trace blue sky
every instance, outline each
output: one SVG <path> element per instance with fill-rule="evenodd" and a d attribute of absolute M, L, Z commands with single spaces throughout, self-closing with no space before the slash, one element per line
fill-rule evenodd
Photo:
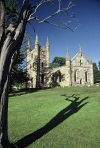
<path fill-rule="evenodd" d="M 77 18 L 79 21 L 80 25 L 75 32 L 73 32 L 68 29 L 66 30 L 60 29 L 45 23 L 41 24 L 33 23 L 34 26 L 36 31 L 34 32 L 32 28 L 28 25 L 27 26 L 27 32 L 32 36 L 31 38 L 31 42 L 34 46 L 34 44 L 36 33 L 39 37 L 39 41 L 42 46 L 45 46 L 47 36 L 48 36 L 50 43 L 50 60 L 52 61 L 55 56 L 59 56 L 64 57 L 66 56 L 66 49 L 68 48 L 70 53 L 71 59 L 77 52 L 80 44 L 82 46 L 83 52 L 87 59 L 90 56 L 92 56 L 93 62 L 97 62 L 100 61 L 100 0 L 75 0 L 74 3 L 75 3 L 75 7 L 73 7 L 70 11 L 70 13 L 73 12 L 75 13 Z M 57 7 L 56 3 L 54 4 L 53 4 L 42 7 L 41 8 L 36 14 L 42 18 L 44 17 L 42 16 L 47 16 L 52 11 L 56 9 Z M 62 14 L 56 18 L 55 17 L 55 22 L 56 24 L 61 17 L 61 20 L 65 19 L 65 18 L 64 14 Z M 68 0 L 61 0 L 64 1 L 64 2 L 64 6 Z M 74 27 L 76 25 L 74 21 L 73 24 Z"/>

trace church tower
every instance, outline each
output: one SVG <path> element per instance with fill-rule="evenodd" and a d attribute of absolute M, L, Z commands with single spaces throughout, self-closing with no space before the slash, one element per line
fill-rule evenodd
<path fill-rule="evenodd" d="M 69 53 L 69 50 L 67 48 L 66 59 L 66 74 L 65 78 L 66 82 L 66 86 L 71 86 L 71 61 Z"/>
<path fill-rule="evenodd" d="M 46 56 L 47 62 L 47 67 L 49 67 L 50 59 L 50 46 L 49 41 L 47 36 L 46 46 L 47 56 L 46 54 L 47 58 Z"/>

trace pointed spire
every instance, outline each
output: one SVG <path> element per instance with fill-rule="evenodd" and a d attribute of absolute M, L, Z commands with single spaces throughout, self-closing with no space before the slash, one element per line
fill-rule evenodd
<path fill-rule="evenodd" d="M 39 47 L 39 42 L 38 35 L 36 35 L 35 45 L 35 49 L 38 49 Z"/>
<path fill-rule="evenodd" d="M 89 63 L 92 64 L 92 56 L 89 56 Z"/>
<path fill-rule="evenodd" d="M 70 56 L 69 51 L 67 48 L 66 56 L 66 60 L 70 60 Z"/>
<path fill-rule="evenodd" d="M 82 57 L 82 48 L 80 44 L 79 45 L 79 52 L 81 55 Z"/>
<path fill-rule="evenodd" d="M 27 48 L 27 52 L 30 52 L 31 50 L 30 40 L 28 38 Z"/>
<path fill-rule="evenodd" d="M 40 43 L 39 42 L 38 35 L 36 35 L 35 45 L 36 44 Z"/>
<path fill-rule="evenodd" d="M 47 37 L 46 46 L 50 46 L 48 36 Z"/>
<path fill-rule="evenodd" d="M 30 40 L 28 38 L 28 42 L 27 46 L 30 48 L 31 47 L 30 44 Z"/>
<path fill-rule="evenodd" d="M 82 52 L 82 48 L 80 44 L 79 45 L 79 52 Z"/>

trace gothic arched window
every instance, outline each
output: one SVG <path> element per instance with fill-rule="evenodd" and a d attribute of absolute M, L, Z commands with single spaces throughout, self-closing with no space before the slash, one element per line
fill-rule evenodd
<path fill-rule="evenodd" d="M 42 61 L 42 67 L 44 67 L 44 63 Z"/>
<path fill-rule="evenodd" d="M 85 73 L 85 80 L 87 83 L 87 70 Z"/>
<path fill-rule="evenodd" d="M 61 75 L 59 75 L 59 82 L 61 82 Z"/>
<path fill-rule="evenodd" d="M 44 84 L 44 74 L 42 74 L 41 77 L 41 83 Z"/>
<path fill-rule="evenodd" d="M 82 84 L 82 79 L 80 79 L 80 84 Z"/>
<path fill-rule="evenodd" d="M 82 61 L 80 59 L 80 67 L 82 65 Z"/>
<path fill-rule="evenodd" d="M 76 75 L 77 73 L 75 69 L 74 74 L 74 80 L 76 83 Z"/>

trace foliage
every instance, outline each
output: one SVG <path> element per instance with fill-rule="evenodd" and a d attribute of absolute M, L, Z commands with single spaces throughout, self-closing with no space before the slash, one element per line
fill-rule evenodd
<path fill-rule="evenodd" d="M 98 68 L 96 63 L 93 63 L 93 67 L 94 77 L 94 83 L 99 82 L 100 82 L 100 72 L 99 68 Z M 100 63 L 99 61 L 98 63 Z"/>
<path fill-rule="evenodd" d="M 56 57 L 54 58 L 52 63 L 58 66 L 62 66 L 65 65 L 65 58 L 61 57 Z"/>
<path fill-rule="evenodd" d="M 98 64 L 99 72 L 100 70 L 100 62 L 99 60 Z"/>
<path fill-rule="evenodd" d="M 24 51 L 22 51 L 20 50 L 15 60 L 11 71 L 10 78 L 10 84 L 9 88 L 10 86 L 10 91 L 12 91 L 12 87 L 18 85 L 18 86 L 23 83 L 26 82 L 27 82 L 28 79 L 26 71 L 26 67 L 25 69 L 24 66 L 25 62 L 24 64 L 25 61 L 24 61 L 26 57 Z"/>
<path fill-rule="evenodd" d="M 50 67 L 51 69 L 59 67 L 58 66 L 58 65 L 54 63 L 50 63 Z"/>
<path fill-rule="evenodd" d="M 28 78 L 27 77 L 26 70 L 24 68 L 24 63 L 23 63 L 26 57 L 26 52 L 25 54 L 26 47 L 23 51 L 23 49 L 22 45 L 19 51 L 18 49 L 17 56 L 16 55 L 15 60 L 13 64 L 10 76 L 10 83 L 9 87 L 11 92 L 12 90 L 12 86 L 20 85 L 22 83 L 26 82 Z M 6 7 L 5 22 L 6 26 L 4 27 L 8 27 L 10 23 L 16 25 L 18 18 L 19 12 L 19 8 L 17 7 L 18 3 L 18 1 L 16 0 L 7 0 L 6 3 Z M 23 44 L 25 43 L 24 41 Z"/>
<path fill-rule="evenodd" d="M 38 130 L 38 134 L 40 128 L 45 126 L 46 124 L 59 115 L 63 114 L 65 117 L 68 112 L 64 113 L 64 108 L 68 107 L 71 103 L 71 101 L 68 101 L 66 96 L 71 96 L 75 94 L 79 96 L 80 100 L 88 96 L 88 99 L 83 101 L 85 102 L 83 103 L 90 102 L 84 106 L 76 113 L 67 118 L 62 122 L 60 123 L 47 133 L 34 142 L 27 146 L 25 147 L 38 148 L 42 148 L 40 147 L 47 148 L 67 148 L 65 147 L 72 148 L 80 148 L 78 147 L 85 148 L 83 147 L 91 148 L 95 148 L 93 147 L 99 148 L 100 127 L 99 123 L 100 123 L 100 91 L 100 87 L 67 87 L 63 88 L 59 87 L 60 88 L 54 88 L 45 90 L 41 90 L 36 92 L 30 93 L 24 92 L 16 93 L 14 97 L 9 98 L 9 120 L 8 118 L 9 123 L 9 127 L 8 129 L 10 141 L 13 142 L 13 143 L 23 138 L 23 139 L 21 144 L 27 142 L 23 137 L 27 136 L 31 134 L 33 138 L 36 133 L 34 132 Z M 61 121 L 62 117 L 58 120 L 53 120 L 52 124 L 56 124 L 57 122 Z M 74 100 L 73 96 L 70 100 Z M 29 142 L 30 140 L 31 142 L 31 138 L 29 138 Z M 15 94 L 10 94 L 13 95 Z"/>
<path fill-rule="evenodd" d="M 18 2 L 17 0 L 6 0 L 6 4 L 5 11 L 6 9 L 5 14 L 5 24 L 6 26 L 4 27 L 8 27 L 10 23 L 16 25 L 18 19 L 19 11 L 18 6 L 17 8 Z"/>
<path fill-rule="evenodd" d="M 60 70 L 58 70 L 52 74 L 51 80 L 50 87 L 55 87 L 60 86 L 59 83 L 59 81 L 60 83 L 63 78 L 63 75 Z"/>

